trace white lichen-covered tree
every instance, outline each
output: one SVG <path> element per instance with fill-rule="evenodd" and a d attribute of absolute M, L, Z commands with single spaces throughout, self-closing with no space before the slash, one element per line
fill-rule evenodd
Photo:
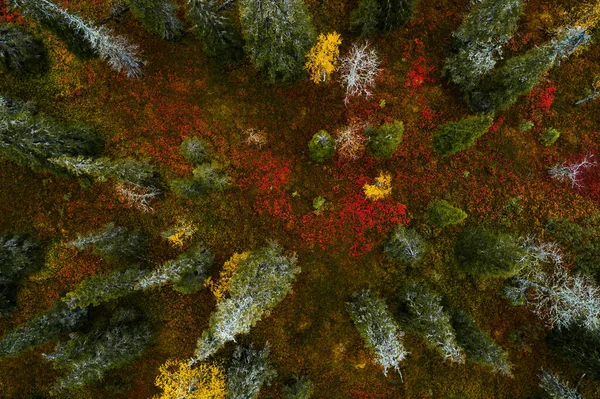
<path fill-rule="evenodd" d="M 267 313 L 285 298 L 291 290 L 292 283 L 300 269 L 296 265 L 296 255 L 286 256 L 278 245 L 273 243 L 268 246 L 252 251 L 244 261 L 240 262 L 239 267 L 230 280 L 229 297 L 218 303 L 216 309 L 210 317 L 209 326 L 204 332 L 199 340 L 195 356 L 199 360 L 204 360 L 213 354 L 227 342 L 234 341 L 237 335 L 248 333 L 253 326 Z"/>
<path fill-rule="evenodd" d="M 572 323 L 592 331 L 597 331 L 600 327 L 600 291 L 589 276 L 570 276 L 564 265 L 560 264 L 555 266 L 553 273 L 541 272 L 533 273 L 527 276 L 520 276 L 514 279 L 513 283 L 505 289 L 505 296 L 513 303 L 526 303 L 549 327 L 566 328 Z"/>
<path fill-rule="evenodd" d="M 540 387 L 549 395 L 551 399 L 584 399 L 576 390 L 568 387 L 568 384 L 561 382 L 559 378 L 555 375 L 549 373 L 543 369 L 541 369 L 540 380 Z"/>
<path fill-rule="evenodd" d="M 560 182 L 570 182 L 572 188 L 577 188 L 581 187 L 582 182 L 581 182 L 583 171 L 596 165 L 596 162 L 591 159 L 595 156 L 591 153 L 588 153 L 580 160 L 569 164 L 565 162 L 553 166 L 547 171 L 550 177 Z"/>
<path fill-rule="evenodd" d="M 269 385 L 277 375 L 276 370 L 270 362 L 268 358 L 270 351 L 268 342 L 262 350 L 256 350 L 252 346 L 248 347 L 237 346 L 232 356 L 232 360 L 227 370 L 227 384 L 228 398 L 235 399 L 256 399 L 263 385 Z"/>
<path fill-rule="evenodd" d="M 519 246 L 525 250 L 518 262 L 524 265 L 524 270 L 528 273 L 534 272 L 543 264 L 549 264 L 560 265 L 563 263 L 563 259 L 561 251 L 557 244 L 553 242 L 547 242 L 537 241 L 534 236 L 529 235 L 524 238 L 519 238 Z"/>
<path fill-rule="evenodd" d="M 66 11 L 49 0 L 6 0 L 9 5 L 18 9 L 26 17 L 34 19 L 66 41 L 71 50 L 79 49 L 79 53 L 87 54 L 87 56 L 94 55 L 106 60 L 113 69 L 119 72 L 123 72 L 129 77 L 137 77 L 141 75 L 144 62 L 137 58 L 137 47 L 131 44 L 123 37 L 113 35 L 106 27 L 97 27 L 77 16 Z"/>
<path fill-rule="evenodd" d="M 400 369 L 399 363 L 405 359 L 408 353 L 405 349 L 402 340 L 404 334 L 394 320 L 385 302 L 379 297 L 367 290 L 363 290 L 354 294 L 350 302 L 347 303 L 347 309 L 359 333 L 375 356 L 376 362 L 383 367 L 383 372 L 386 376 L 389 368 L 396 370 L 402 376 Z"/>
<path fill-rule="evenodd" d="M 465 355 L 464 351 L 457 342 L 455 332 L 452 327 L 450 317 L 441 304 L 442 298 L 423 284 L 412 282 L 407 285 L 401 292 L 401 301 L 404 311 L 404 321 L 403 325 L 408 329 L 423 337 L 427 344 L 432 347 L 437 349 L 442 355 L 446 359 L 456 363 L 465 363 Z"/>
<path fill-rule="evenodd" d="M 415 264 L 422 260 L 426 249 L 426 246 L 422 238 L 417 231 L 411 228 L 407 228 L 402 225 L 398 225 L 392 232 L 389 238 L 384 245 L 384 253 L 395 260 L 411 264 Z"/>
<path fill-rule="evenodd" d="M 76 239 L 67 244 L 82 250 L 92 247 L 95 255 L 114 260 L 119 259 L 137 259 L 140 254 L 145 250 L 146 244 L 146 238 L 138 231 L 131 231 L 125 227 L 121 226 L 117 226 L 113 223 L 108 223 L 98 230 L 85 235 L 81 235 Z"/>
<path fill-rule="evenodd" d="M 121 182 L 114 185 L 117 196 L 121 201 L 134 208 L 142 212 L 153 212 L 152 202 L 159 198 L 162 194 L 162 192 L 159 188 L 153 187 L 143 187 L 138 185 L 122 183 Z"/>
<path fill-rule="evenodd" d="M 339 70 L 341 83 L 345 90 L 345 97 L 344 102 L 347 104 L 352 97 L 361 96 L 369 97 L 372 95 L 371 91 L 375 85 L 375 80 L 380 70 L 380 61 L 374 49 L 370 48 L 368 41 L 361 44 L 355 43 L 346 55 L 340 58 L 340 63 Z"/>
<path fill-rule="evenodd" d="M 339 129 L 334 133 L 335 137 L 335 146 L 338 150 L 340 157 L 354 160 L 359 158 L 364 152 L 366 148 L 367 138 L 364 132 L 366 125 L 357 121 L 351 121 L 349 124 Z"/>

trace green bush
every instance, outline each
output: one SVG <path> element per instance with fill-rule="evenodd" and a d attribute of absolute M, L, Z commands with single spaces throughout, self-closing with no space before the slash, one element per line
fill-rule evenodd
<path fill-rule="evenodd" d="M 442 228 L 449 225 L 461 223 L 466 219 L 467 215 L 464 211 L 459 208 L 453 206 L 445 200 L 434 200 L 428 206 L 428 217 L 431 223 L 438 228 Z"/>
<path fill-rule="evenodd" d="M 483 229 L 470 227 L 459 233 L 456 239 L 454 248 L 455 256 L 463 270 L 470 274 L 492 277 L 503 277 L 507 278 L 513 276 L 520 270 L 521 266 L 519 260 L 525 255 L 526 251 L 519 246 L 515 238 L 506 234 L 494 234 Z"/>
<path fill-rule="evenodd" d="M 229 183 L 228 176 L 220 167 L 216 162 L 199 164 L 193 171 L 193 178 L 179 179 L 171 181 L 171 189 L 178 195 L 191 198 L 198 198 L 213 192 L 222 191 L 226 188 Z"/>
<path fill-rule="evenodd" d="M 493 115 L 483 115 L 481 116 L 472 116 L 456 122 L 449 122 L 440 127 L 434 136 L 432 144 L 434 149 L 441 155 L 451 155 L 472 146 L 476 140 L 489 130 L 493 122 Z"/>
<path fill-rule="evenodd" d="M 542 145 L 547 146 L 549 146 L 553 144 L 557 141 L 560 136 L 560 132 L 556 129 L 551 127 L 551 128 L 546 129 L 542 134 L 541 132 L 539 139 Z"/>
<path fill-rule="evenodd" d="M 377 129 L 368 131 L 369 141 L 368 148 L 373 155 L 377 157 L 388 157 L 393 154 L 401 143 L 404 130 L 403 122 L 398 121 L 384 124 Z"/>
<path fill-rule="evenodd" d="M 331 136 L 328 132 L 324 130 L 319 130 L 312 138 L 309 143 L 309 148 L 311 159 L 317 162 L 322 162 L 331 156 L 335 153 L 335 142 Z"/>

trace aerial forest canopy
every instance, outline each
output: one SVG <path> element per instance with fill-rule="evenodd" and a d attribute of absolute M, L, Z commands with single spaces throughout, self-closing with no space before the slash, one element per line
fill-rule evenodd
<path fill-rule="evenodd" d="M 600 0 L 0 0 L 0 399 L 138 399 L 357 399 L 440 398 L 496 399 L 599 398 L 600 386 L 600 158 Z"/>

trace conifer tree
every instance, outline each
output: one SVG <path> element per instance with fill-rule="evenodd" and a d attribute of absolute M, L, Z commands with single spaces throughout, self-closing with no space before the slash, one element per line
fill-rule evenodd
<path fill-rule="evenodd" d="M 445 69 L 454 83 L 458 85 L 466 92 L 473 90 L 481 83 L 481 78 L 491 72 L 502 53 L 502 46 L 512 38 L 523 10 L 522 0 L 483 0 L 466 16 L 461 25 L 453 34 L 457 51 L 446 60 Z"/>
<path fill-rule="evenodd" d="M 213 161 L 200 164 L 193 169 L 193 178 L 178 179 L 170 182 L 171 188 L 178 195 L 190 198 L 198 198 L 213 192 L 223 191 L 229 183 L 228 177 L 217 162 Z"/>
<path fill-rule="evenodd" d="M 100 229 L 85 236 L 80 236 L 68 244 L 79 249 L 86 249 L 93 246 L 93 253 L 98 256 L 106 258 L 110 260 L 117 260 L 121 259 L 128 260 L 135 259 L 146 249 L 146 240 L 139 231 L 131 231 L 125 227 L 115 226 L 114 223 L 108 223 Z"/>
<path fill-rule="evenodd" d="M 148 325 L 140 319 L 136 311 L 125 309 L 121 309 L 116 311 L 106 326 L 97 328 L 84 335 L 76 335 L 68 341 L 58 345 L 53 353 L 43 356 L 53 362 L 54 368 L 67 374 L 55 384 L 51 393 L 57 393 L 91 383 L 101 381 L 107 372 L 131 362 L 143 354 L 151 342 L 152 335 Z"/>
<path fill-rule="evenodd" d="M 176 39 L 181 35 L 183 28 L 181 22 L 177 16 L 177 6 L 169 0 L 125 0 L 132 13 L 139 18 L 146 29 L 158 35 L 161 39 L 168 40 Z"/>
<path fill-rule="evenodd" d="M 350 15 L 350 25 L 352 32 L 360 38 L 366 38 L 375 35 L 379 30 L 381 10 L 380 5 L 378 0 L 360 0 L 357 8 L 352 11 Z"/>
<path fill-rule="evenodd" d="M 217 0 L 188 0 L 186 18 L 193 24 L 193 28 L 195 32 L 201 40 L 204 52 L 210 56 L 224 62 L 228 62 L 235 61 L 240 58 L 243 53 L 242 49 L 243 43 L 241 35 L 235 27 L 232 20 L 233 16 L 228 14 L 219 4 Z"/>
<path fill-rule="evenodd" d="M 181 153 L 185 159 L 191 162 L 195 165 L 199 165 L 206 162 L 210 161 L 210 152 L 207 145 L 204 141 L 199 138 L 195 137 L 191 137 L 182 142 L 181 147 Z"/>
<path fill-rule="evenodd" d="M 229 399 L 256 399 L 263 385 L 269 385 L 278 374 L 268 359 L 270 351 L 268 342 L 261 351 L 255 349 L 251 346 L 247 348 L 238 345 L 235 350 L 230 364 L 227 370 L 227 390 Z"/>
<path fill-rule="evenodd" d="M 48 67 L 46 50 L 42 41 L 27 33 L 21 27 L 10 25 L 2 25 L 0 28 L 0 69 L 8 72 L 20 74 L 31 73 L 43 73 Z"/>
<path fill-rule="evenodd" d="M 272 83 L 279 81 L 286 82 L 294 81 L 304 75 L 305 56 L 315 43 L 315 35 L 310 16 L 303 0 L 241 0 L 239 4 L 243 34 L 246 44 L 246 51 L 255 67 L 264 73 L 268 80 Z"/>
<path fill-rule="evenodd" d="M 79 17 L 64 10 L 48 0 L 6 0 L 9 5 L 16 8 L 25 16 L 38 21 L 41 25 L 50 30 L 66 43 L 70 51 L 83 58 L 97 56 L 108 61 L 109 65 L 116 71 L 125 73 L 129 77 L 140 77 L 144 62 L 138 59 L 136 53 L 137 47 L 128 43 L 123 37 L 112 35 L 110 31 L 103 27 L 98 28 Z"/>
<path fill-rule="evenodd" d="M 20 326 L 6 333 L 0 339 L 0 356 L 14 356 L 25 350 L 56 338 L 63 333 L 69 332 L 80 326 L 87 316 L 88 312 L 88 308 L 78 308 L 72 309 L 62 302 L 58 302 L 54 306 Z"/>
<path fill-rule="evenodd" d="M 381 10 L 380 19 L 380 24 L 383 31 L 389 32 L 402 26 L 411 19 L 420 0 L 379 0 Z"/>
<path fill-rule="evenodd" d="M 426 246 L 420 234 L 412 228 L 407 228 L 402 225 L 397 225 L 384 245 L 384 251 L 386 255 L 395 260 L 401 262 L 405 262 L 411 264 L 417 264 L 422 260 L 426 250 Z"/>
<path fill-rule="evenodd" d="M 230 281 L 229 297 L 219 302 L 209 321 L 209 327 L 204 332 L 199 340 L 195 356 L 200 360 L 204 360 L 220 349 L 226 342 L 234 340 L 237 335 L 248 333 L 253 326 L 261 319 L 264 313 L 269 311 L 282 301 L 291 290 L 291 286 L 296 274 L 300 271 L 296 266 L 296 260 L 295 255 L 289 256 L 284 255 L 280 247 L 274 243 L 269 246 L 252 251 L 249 256 L 239 262 L 237 271 L 233 275 Z"/>
<path fill-rule="evenodd" d="M 520 261 L 524 258 L 526 251 L 519 246 L 515 238 L 506 234 L 493 234 L 483 229 L 470 227 L 459 233 L 455 242 L 454 252 L 459 264 L 464 271 L 470 274 L 493 277 L 509 277 L 513 276 L 521 270 L 523 265 Z"/>
<path fill-rule="evenodd" d="M 284 387 L 284 399 L 310 399 L 314 392 L 314 386 L 312 382 L 306 378 L 302 377 L 296 376 L 293 384 Z"/>
<path fill-rule="evenodd" d="M 52 163 L 47 159 L 61 156 L 94 155 L 99 151 L 100 145 L 98 136 L 88 129 L 78 125 L 61 125 L 39 114 L 34 113 L 31 106 L 24 103 L 7 99 L 0 96 L 0 155 L 20 165 L 38 169 L 48 170 L 57 173 L 64 173 L 64 169 Z"/>
<path fill-rule="evenodd" d="M 596 381 L 600 381 L 600 335 L 595 331 L 593 332 L 583 327 L 575 325 L 571 325 L 566 328 L 553 328 L 547 338 L 547 342 L 549 347 L 565 360 L 569 362 L 581 371 L 588 374 Z"/>
<path fill-rule="evenodd" d="M 335 141 L 328 132 L 324 130 L 320 130 L 319 132 L 315 133 L 311 139 L 308 145 L 311 158 L 313 160 L 316 162 L 322 162 L 331 156 L 335 153 Z"/>
<path fill-rule="evenodd" d="M 540 381 L 540 387 L 549 395 L 551 399 L 585 399 L 580 395 L 579 395 L 575 389 L 569 388 L 567 384 L 563 384 L 558 377 L 549 373 L 543 369 L 541 370 Z"/>
<path fill-rule="evenodd" d="M 451 316 L 451 323 L 456 335 L 456 340 L 459 346 L 464 349 L 467 359 L 474 362 L 490 367 L 496 372 L 509 376 L 511 376 L 511 365 L 508 360 L 507 353 L 493 341 L 491 337 L 479 329 L 473 320 L 462 310 L 456 309 L 450 312 Z"/>
<path fill-rule="evenodd" d="M 16 296 L 19 284 L 26 275 L 36 270 L 40 263 L 39 245 L 31 240 L 19 235 L 5 235 L 0 237 L 0 317 L 10 313 L 16 308 Z"/>
<path fill-rule="evenodd" d="M 451 324 L 451 320 L 449 315 L 441 304 L 442 298 L 437 294 L 423 284 L 413 282 L 406 285 L 400 292 L 403 322 L 403 326 L 407 329 L 419 335 L 426 341 L 427 345 L 437 350 L 444 358 L 457 363 L 464 363 L 465 359 L 465 354 L 463 349 L 459 345 L 454 331 Z"/>
<path fill-rule="evenodd" d="M 357 8 L 351 13 L 350 22 L 352 30 L 361 37 L 366 37 L 374 34 L 378 31 L 389 32 L 401 27 L 408 22 L 412 18 L 419 0 L 361 0 Z"/>
<path fill-rule="evenodd" d="M 390 157 L 396 150 L 401 143 L 404 130 L 404 127 L 402 121 L 395 121 L 391 123 L 385 123 L 376 129 L 368 129 L 367 134 L 369 137 L 368 148 L 375 157 Z"/>
<path fill-rule="evenodd" d="M 462 209 L 453 206 L 445 200 L 435 200 L 429 203 L 427 210 L 429 220 L 435 227 L 442 228 L 449 225 L 456 224 L 463 222 L 467 215 Z"/>
<path fill-rule="evenodd" d="M 473 116 L 462 119 L 456 122 L 447 122 L 438 129 L 433 138 L 432 145 L 436 152 L 442 155 L 451 155 L 468 148 L 472 146 L 476 140 L 489 130 L 493 122 L 493 115 L 483 115 L 481 116 Z"/>
<path fill-rule="evenodd" d="M 401 375 L 399 363 L 406 358 L 407 352 L 404 347 L 402 342 L 402 338 L 404 334 L 394 320 L 385 302 L 374 294 L 367 290 L 354 293 L 351 301 L 347 303 L 347 309 L 359 333 L 364 339 L 375 356 L 376 362 L 382 366 L 384 375 L 387 375 L 388 368 L 393 368 Z"/>

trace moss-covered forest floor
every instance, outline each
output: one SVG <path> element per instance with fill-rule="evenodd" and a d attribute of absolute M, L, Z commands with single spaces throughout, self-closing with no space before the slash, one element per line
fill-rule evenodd
<path fill-rule="evenodd" d="M 43 240 L 50 258 L 44 271 L 29 278 L 19 295 L 17 313 L 0 321 L 0 334 L 50 306 L 83 279 L 106 271 L 112 267 L 93 256 L 59 244 L 112 221 L 121 225 L 139 227 L 152 238 L 147 267 L 174 257 L 182 250 L 171 248 L 159 235 L 184 217 L 199 228 L 193 239 L 205 242 L 216 254 L 214 275 L 231 254 L 257 248 L 273 238 L 287 250 L 297 252 L 301 271 L 291 294 L 239 342 L 271 343 L 271 357 L 279 373 L 278 382 L 263 390 L 261 398 L 280 398 L 281 383 L 294 374 L 306 374 L 315 384 L 315 398 L 525 398 L 536 393 L 540 366 L 560 372 L 568 381 L 579 381 L 580 374 L 548 350 L 544 342 L 547 328 L 525 307 L 512 307 L 500 297 L 503 281 L 478 279 L 458 271 L 453 255 L 453 239 L 462 226 L 435 229 L 425 218 L 426 205 L 433 199 L 445 199 L 469 213 L 466 224 L 543 237 L 547 220 L 552 217 L 576 219 L 600 209 L 591 197 L 547 178 L 548 166 L 597 149 L 600 129 L 599 103 L 592 101 L 575 107 L 600 69 L 600 48 L 597 43 L 553 69 L 544 83 L 506 112 L 496 115 L 494 127 L 470 149 L 444 159 L 434 152 L 429 142 L 439 124 L 469 115 L 459 90 L 442 77 L 442 65 L 450 50 L 450 36 L 468 8 L 466 0 L 421 1 L 415 20 L 400 30 L 371 40 L 384 62 L 372 99 L 356 99 L 344 107 L 342 90 L 336 81 L 318 86 L 306 79 L 289 85 L 268 85 L 248 63 L 225 67 L 203 56 L 198 42 L 190 33 L 175 43 L 161 41 L 142 29 L 129 14 L 109 25 L 139 45 L 148 64 L 142 79 L 128 80 L 113 73 L 101 60 L 78 61 L 46 32 L 53 62 L 51 73 L 45 77 L 22 79 L 0 74 L 0 92 L 35 102 L 41 111 L 61 121 L 80 121 L 95 128 L 104 137 L 107 156 L 149 159 L 168 178 L 188 175 L 193 167 L 180 154 L 179 147 L 184 138 L 196 136 L 206 140 L 233 180 L 228 190 L 196 201 L 182 199 L 171 192 L 155 204 L 153 213 L 142 213 L 119 202 L 108 183 L 85 184 L 0 161 L 0 231 L 24 231 Z M 356 289 L 371 288 L 383 297 L 393 311 L 397 308 L 397 289 L 410 279 L 426 280 L 451 304 L 463 309 L 510 354 L 514 378 L 497 375 L 471 362 L 461 365 L 447 364 L 418 337 L 408 334 L 404 342 L 411 354 L 402 365 L 404 383 L 396 373 L 385 377 L 375 364 L 346 312 L 345 303 Z M 153 383 L 160 365 L 172 357 L 190 357 L 216 303 L 208 289 L 187 296 L 167 289 L 131 295 L 122 300 L 143 310 L 157 332 L 155 344 L 138 361 L 110 373 L 104 383 L 82 389 L 79 398 L 148 398 L 157 393 Z M 356 118 L 376 126 L 385 121 L 402 120 L 406 129 L 400 148 L 391 159 L 377 160 L 367 154 L 355 161 L 331 159 L 320 165 L 310 161 L 307 143 L 320 128 L 332 132 Z M 32 392 L 47 392 L 57 375 L 39 354 L 53 349 L 53 342 L 11 359 L 0 359 L 0 398 L 24 398 Z M 384 256 L 380 246 L 403 204 L 406 208 L 406 220 L 426 237 L 429 250 L 424 262 L 415 269 L 397 265 Z M 578 1 L 530 0 L 517 34 L 508 47 L 518 52 L 548 39 L 547 28 L 561 24 L 559 10 L 567 10 Z M 356 2 L 308 0 L 318 33 L 336 31 L 343 33 L 342 54 L 352 42 L 346 19 Z M 365 200 L 361 187 L 381 171 L 393 173 L 393 193 L 377 210 Z M 64 6 L 97 21 L 110 13 L 109 1 L 62 0 Z M 556 145 L 544 148 L 537 139 L 539 132 L 551 126 L 562 131 Z M 268 142 L 260 148 L 247 144 L 244 131 L 252 128 L 267 132 Z M 600 385 L 585 377 L 578 389 L 587 398 L 600 397 Z M 330 204 L 321 216 L 312 212 L 312 200 L 322 195 Z M 535 120 L 536 128 L 523 132 L 519 128 L 524 120 Z M 220 356 L 230 353 L 234 345 L 228 345 Z M 548 93 L 555 99 L 546 107 Z"/>

